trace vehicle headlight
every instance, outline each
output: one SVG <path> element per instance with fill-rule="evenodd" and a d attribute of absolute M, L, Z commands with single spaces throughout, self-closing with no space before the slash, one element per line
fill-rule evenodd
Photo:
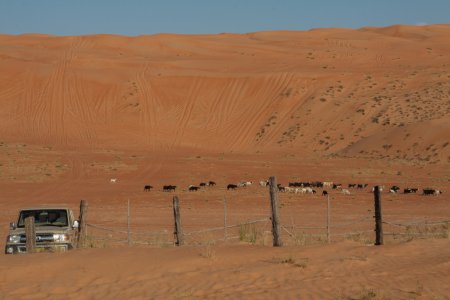
<path fill-rule="evenodd" d="M 9 235 L 8 238 L 8 242 L 13 243 L 19 243 L 20 241 L 20 235 Z"/>
<path fill-rule="evenodd" d="M 68 238 L 67 234 L 53 234 L 53 237 L 54 241 L 59 242 L 63 242 L 68 240 Z"/>

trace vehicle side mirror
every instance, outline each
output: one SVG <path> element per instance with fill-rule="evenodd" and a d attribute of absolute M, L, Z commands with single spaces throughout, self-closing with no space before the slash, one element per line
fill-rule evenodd
<path fill-rule="evenodd" d="M 79 223 L 76 219 L 73 223 L 73 228 L 78 228 L 79 227 Z"/>
<path fill-rule="evenodd" d="M 15 222 L 11 222 L 10 224 L 10 228 L 11 230 L 15 230 L 17 227 L 16 223 Z"/>

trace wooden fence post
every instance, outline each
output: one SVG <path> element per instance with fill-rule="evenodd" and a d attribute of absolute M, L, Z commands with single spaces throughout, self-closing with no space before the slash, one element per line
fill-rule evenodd
<path fill-rule="evenodd" d="M 327 195 L 327 242 L 330 243 L 331 243 L 331 231 L 330 233 L 331 219 L 330 215 L 331 213 L 331 205 L 329 195 Z"/>
<path fill-rule="evenodd" d="M 376 236 L 375 245 L 383 245 L 383 237 L 382 220 L 381 199 L 380 189 L 379 186 L 375 186 L 374 189 L 374 193 L 375 219 L 375 228 Z"/>
<path fill-rule="evenodd" d="M 270 195 L 272 214 L 271 220 L 272 218 L 272 226 L 273 242 L 273 246 L 275 247 L 279 247 L 283 246 L 282 240 L 281 239 L 278 209 L 278 189 L 276 177 L 270 177 L 269 179 Z"/>
<path fill-rule="evenodd" d="M 131 238 L 130 221 L 130 201 L 128 198 L 127 207 L 127 236 L 128 246 L 131 246 L 132 242 L 131 243 Z"/>
<path fill-rule="evenodd" d="M 30 217 L 25 218 L 25 225 L 26 243 L 26 247 L 27 253 L 31 253 L 35 252 L 36 244 L 35 222 L 34 216 L 28 216 Z"/>
<path fill-rule="evenodd" d="M 224 197 L 224 240 L 227 241 L 227 199 L 228 198 Z"/>
<path fill-rule="evenodd" d="M 86 200 L 81 200 L 80 203 L 80 217 L 78 233 L 77 246 L 78 248 L 83 247 L 85 246 L 87 231 L 86 220 L 87 218 L 88 204 Z"/>
<path fill-rule="evenodd" d="M 177 196 L 173 196 L 173 206 L 175 225 L 174 233 L 175 239 L 175 243 L 178 247 L 184 244 L 183 235 L 180 217 L 179 204 L 179 200 Z"/>
<path fill-rule="evenodd" d="M 450 222 L 446 222 L 447 230 L 447 238 L 450 238 Z"/>

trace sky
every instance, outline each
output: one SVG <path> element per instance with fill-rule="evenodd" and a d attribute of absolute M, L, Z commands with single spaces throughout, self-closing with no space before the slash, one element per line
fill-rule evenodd
<path fill-rule="evenodd" d="M 314 28 L 341 27 L 348 28 L 359 28 L 367 26 L 386 26 L 398 24 L 417 25 L 450 23 L 450 0 L 157 0 L 0 0 L 0 33 L 7 34 L 39 33 L 57 35 L 80 35 L 106 33 L 132 36 L 162 33 L 197 34 L 211 34 L 227 32 L 242 33 L 272 30 L 308 30 Z"/>

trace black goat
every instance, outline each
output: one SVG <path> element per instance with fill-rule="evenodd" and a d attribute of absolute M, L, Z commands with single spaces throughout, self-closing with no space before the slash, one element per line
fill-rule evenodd
<path fill-rule="evenodd" d="M 164 185 L 163 187 L 163 191 L 167 192 L 174 191 L 176 190 L 176 186 L 170 185 Z"/>
<path fill-rule="evenodd" d="M 437 189 L 428 188 L 424 188 L 426 189 L 423 189 L 423 195 L 436 195 L 436 196 L 442 193 L 443 192 Z"/>
<path fill-rule="evenodd" d="M 144 188 L 145 193 L 146 192 L 151 190 L 153 187 L 154 186 L 149 185 L 145 185 Z"/>
<path fill-rule="evenodd" d="M 231 190 L 229 189 L 233 190 L 237 189 L 238 186 L 234 184 L 228 184 L 227 186 L 227 190 Z"/>
<path fill-rule="evenodd" d="M 404 188 L 404 194 L 415 193 L 419 190 L 416 188 Z"/>

